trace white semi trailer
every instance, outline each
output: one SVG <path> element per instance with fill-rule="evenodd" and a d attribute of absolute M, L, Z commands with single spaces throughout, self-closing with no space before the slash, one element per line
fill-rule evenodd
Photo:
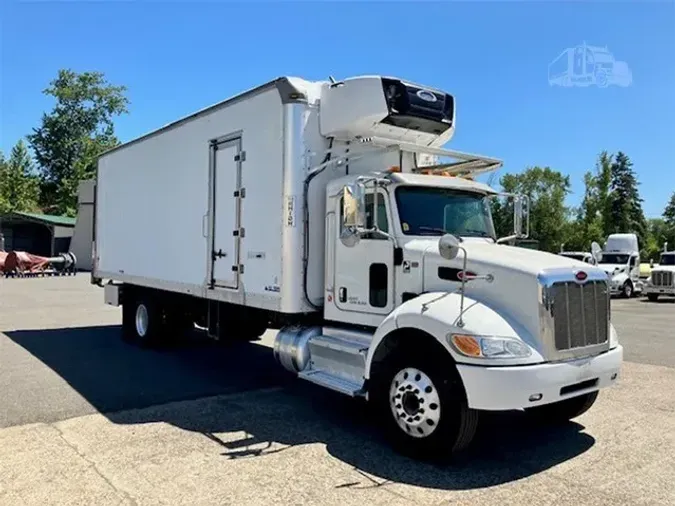
<path fill-rule="evenodd" d="M 259 337 L 268 327 L 278 329 L 273 353 L 280 364 L 303 379 L 350 396 L 363 397 L 373 405 L 386 434 L 399 450 L 421 457 L 448 455 L 467 446 L 475 432 L 480 411 L 523 409 L 556 421 L 577 417 L 593 404 L 600 390 L 616 382 L 624 353 L 611 322 L 608 280 L 604 270 L 553 254 L 504 245 L 509 240 L 526 236 L 529 220 L 526 199 L 514 196 L 514 235 L 497 240 L 488 204 L 496 191 L 472 177 L 501 166 L 498 159 L 441 149 L 455 132 L 455 99 L 446 92 L 392 78 L 365 76 L 340 81 L 311 82 L 296 78 L 281 78 L 189 116 L 101 155 L 97 168 L 93 282 L 104 287 L 105 302 L 122 307 L 124 337 L 141 345 L 153 345 L 196 323 L 218 339 Z"/>

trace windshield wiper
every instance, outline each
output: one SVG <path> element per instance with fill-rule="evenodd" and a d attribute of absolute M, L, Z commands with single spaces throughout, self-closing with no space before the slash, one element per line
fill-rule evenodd
<path fill-rule="evenodd" d="M 492 237 L 492 236 L 483 230 L 479 230 L 467 229 L 464 232 L 469 234 L 476 235 L 480 237 Z"/>
<path fill-rule="evenodd" d="M 444 229 L 435 227 L 420 226 L 418 229 L 420 232 L 424 231 L 428 232 L 437 233 L 443 235 L 447 232 Z"/>

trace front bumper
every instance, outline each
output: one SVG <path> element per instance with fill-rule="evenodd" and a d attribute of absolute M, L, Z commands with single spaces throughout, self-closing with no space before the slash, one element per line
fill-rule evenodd
<path fill-rule="evenodd" d="M 511 410 L 532 407 L 562 400 L 610 386 L 616 382 L 623 359 L 623 346 L 619 346 L 600 355 L 559 363 L 506 367 L 489 367 L 458 364 L 457 367 L 464 384 L 468 400 L 469 407 L 481 410 Z M 529 400 L 540 396 L 538 400 Z"/>
<path fill-rule="evenodd" d="M 644 290 L 645 294 L 651 294 L 666 295 L 675 296 L 675 287 L 656 286 L 650 285 L 646 285 Z"/>

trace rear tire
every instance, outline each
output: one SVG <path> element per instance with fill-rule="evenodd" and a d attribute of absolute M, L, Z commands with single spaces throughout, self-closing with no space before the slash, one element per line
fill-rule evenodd
<path fill-rule="evenodd" d="M 650 302 L 656 302 L 658 301 L 659 295 L 657 294 L 647 294 L 647 297 Z"/>
<path fill-rule="evenodd" d="M 439 356 L 423 348 L 417 350 L 409 348 L 395 350 L 377 366 L 370 389 L 372 406 L 389 442 L 395 450 L 407 456 L 423 460 L 443 461 L 467 447 L 475 434 L 478 422 L 478 412 L 469 408 L 461 379 L 454 364 L 448 356 Z"/>
<path fill-rule="evenodd" d="M 149 297 L 142 294 L 134 294 L 130 299 L 123 304 L 123 339 L 129 342 L 145 348 L 149 348 L 156 347 L 161 341 L 163 326 L 163 318 L 161 307 L 153 300 Z"/>
<path fill-rule="evenodd" d="M 591 408 L 600 393 L 596 391 L 561 401 L 532 408 L 527 408 L 526 411 L 538 421 L 547 424 L 559 424 L 568 422 L 572 419 L 580 416 Z"/>

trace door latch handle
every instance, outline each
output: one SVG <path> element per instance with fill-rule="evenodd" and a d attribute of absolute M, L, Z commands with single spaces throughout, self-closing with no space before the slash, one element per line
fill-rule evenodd
<path fill-rule="evenodd" d="M 338 296 L 339 302 L 341 302 L 343 303 L 347 301 L 347 291 L 346 287 L 340 287 L 338 291 Z"/>
<path fill-rule="evenodd" d="M 212 253 L 212 260 L 214 260 L 217 258 L 223 258 L 227 256 L 227 253 L 222 251 L 222 249 L 217 250 L 219 251 L 215 251 L 215 249 Z"/>
<path fill-rule="evenodd" d="M 202 223 L 202 234 L 204 238 L 208 238 L 208 213 L 204 215 L 203 214 Z"/>

